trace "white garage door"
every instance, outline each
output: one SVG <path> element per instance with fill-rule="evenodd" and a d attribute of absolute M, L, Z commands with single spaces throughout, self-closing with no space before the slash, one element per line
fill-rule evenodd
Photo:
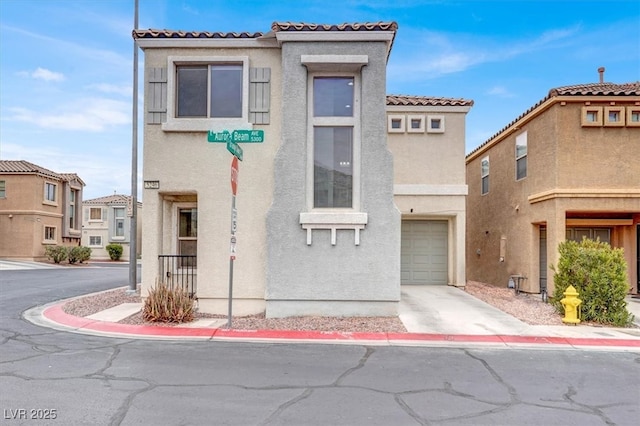
<path fill-rule="evenodd" d="M 447 285 L 447 272 L 448 264 L 447 257 L 448 225 L 447 221 L 402 221 L 401 271 L 401 284 L 405 285 L 412 284 Z"/>

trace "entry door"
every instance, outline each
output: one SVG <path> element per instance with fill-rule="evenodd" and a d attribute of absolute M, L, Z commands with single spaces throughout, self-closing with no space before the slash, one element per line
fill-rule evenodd
<path fill-rule="evenodd" d="M 178 254 L 182 255 L 197 256 L 197 207 L 187 207 L 189 208 L 180 207 L 178 210 Z M 182 266 L 195 266 L 196 264 L 197 258 L 184 258 L 182 261 Z"/>
<path fill-rule="evenodd" d="M 401 284 L 406 285 L 414 284 L 425 285 L 446 285 L 448 280 L 448 221 L 402 221 L 401 268 Z"/>

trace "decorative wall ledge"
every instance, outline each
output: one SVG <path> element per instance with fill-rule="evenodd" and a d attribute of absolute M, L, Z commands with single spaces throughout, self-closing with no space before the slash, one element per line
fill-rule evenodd
<path fill-rule="evenodd" d="M 337 240 L 337 230 L 354 230 L 354 245 L 360 245 L 360 230 L 364 229 L 368 219 L 367 213 L 355 212 L 304 212 L 300 214 L 300 223 L 303 229 L 307 230 L 307 245 L 312 245 L 312 234 L 313 230 L 330 230 L 331 234 L 331 244 L 336 246 Z"/>

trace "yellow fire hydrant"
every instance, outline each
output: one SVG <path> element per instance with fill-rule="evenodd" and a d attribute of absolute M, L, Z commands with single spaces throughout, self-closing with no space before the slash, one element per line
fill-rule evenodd
<path fill-rule="evenodd" d="M 562 320 L 563 322 L 571 324 L 576 324 L 580 323 L 579 314 L 579 306 L 582 302 L 582 300 L 578 298 L 578 293 L 574 287 L 570 285 L 563 294 L 565 297 L 560 301 L 565 311 L 565 316 Z"/>

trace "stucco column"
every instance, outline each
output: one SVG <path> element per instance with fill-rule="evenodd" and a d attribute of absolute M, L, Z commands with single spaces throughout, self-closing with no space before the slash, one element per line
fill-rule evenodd
<path fill-rule="evenodd" d="M 548 292 L 549 296 L 553 296 L 555 287 L 554 282 L 554 272 L 551 268 L 552 265 L 557 267 L 560 257 L 558 249 L 558 245 L 566 239 L 566 214 L 564 209 L 560 209 L 556 205 L 555 214 L 549 219 L 547 229 L 547 253 L 548 261 L 547 274 Z"/>

